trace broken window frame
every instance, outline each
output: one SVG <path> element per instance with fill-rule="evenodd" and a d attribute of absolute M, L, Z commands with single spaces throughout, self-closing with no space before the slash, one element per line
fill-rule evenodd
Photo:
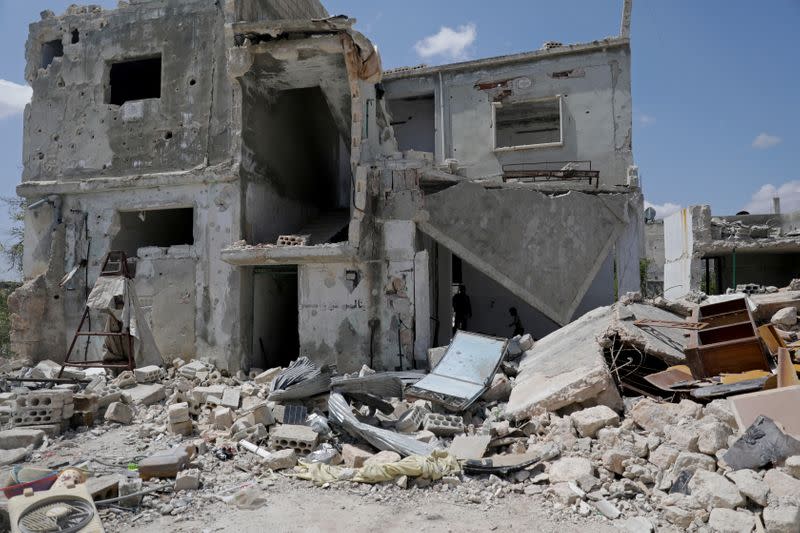
<path fill-rule="evenodd" d="M 506 152 L 541 148 L 564 147 L 564 131 L 563 127 L 564 117 L 564 110 L 563 97 L 560 93 L 552 96 L 528 99 L 511 102 L 507 102 L 505 105 L 509 106 L 534 103 L 545 102 L 556 100 L 558 102 L 559 118 L 559 140 L 549 142 L 510 146 L 497 146 L 497 130 L 496 126 L 497 120 L 497 109 L 504 107 L 504 102 L 492 102 L 491 130 L 492 132 L 492 150 L 495 152 Z"/>

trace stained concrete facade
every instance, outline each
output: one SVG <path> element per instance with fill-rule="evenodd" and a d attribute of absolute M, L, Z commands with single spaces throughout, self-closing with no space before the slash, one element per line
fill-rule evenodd
<path fill-rule="evenodd" d="M 470 263 L 470 275 L 485 276 L 504 291 L 501 303 L 520 302 L 542 332 L 639 285 L 638 262 L 641 252 L 641 196 L 631 166 L 630 48 L 626 30 L 617 38 L 500 58 L 383 75 L 376 49 L 345 17 L 329 18 L 319 1 L 140 0 L 113 10 L 73 7 L 60 17 L 47 13 L 29 29 L 26 75 L 35 92 L 25 114 L 24 174 L 17 192 L 32 204 L 26 215 L 24 270 L 27 282 L 12 298 L 14 350 L 31 359 L 62 359 L 107 251 L 121 248 L 131 253 L 136 288 L 163 357 L 203 358 L 231 371 L 280 366 L 302 354 L 348 372 L 366 364 L 379 369 L 408 368 L 420 364 L 428 347 L 449 339 L 452 253 Z M 593 183 L 505 180 L 503 164 L 551 162 L 556 160 L 600 171 Z M 519 117 L 544 126 L 519 132 Z M 78 350 L 91 360 L 101 346 L 90 344 Z M 535 143 L 497 150 L 497 141 Z M 513 127 L 492 132 L 497 116 Z"/>
<path fill-rule="evenodd" d="M 800 212 L 788 214 L 755 214 L 713 217 L 709 205 L 687 207 L 665 219 L 663 227 L 664 251 L 664 293 L 667 298 L 674 299 L 698 290 L 711 294 L 720 294 L 739 285 L 751 284 L 780 287 L 786 286 L 794 279 L 800 277 Z"/>

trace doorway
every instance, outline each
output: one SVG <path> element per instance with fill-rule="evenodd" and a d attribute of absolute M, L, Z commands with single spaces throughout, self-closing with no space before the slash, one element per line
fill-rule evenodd
<path fill-rule="evenodd" d="M 254 270 L 253 289 L 253 329 L 252 350 L 255 366 L 266 369 L 287 365 L 299 356 L 298 310 L 298 271 L 296 265 L 282 265 L 280 266 L 259 267 Z"/>

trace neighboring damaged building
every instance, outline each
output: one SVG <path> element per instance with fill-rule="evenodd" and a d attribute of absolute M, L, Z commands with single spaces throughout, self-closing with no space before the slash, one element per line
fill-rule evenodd
<path fill-rule="evenodd" d="M 300 355 L 350 371 L 366 364 L 378 369 L 411 368 L 432 344 L 448 342 L 452 320 L 450 302 L 454 280 L 467 285 L 474 309 L 469 329 L 508 336 L 508 306 L 517 306 L 527 328 L 539 336 L 593 307 L 613 301 L 617 291 L 638 290 L 642 235 L 641 196 L 631 154 L 630 51 L 628 33 L 630 5 L 626 2 L 621 36 L 581 45 L 553 46 L 534 52 L 471 62 L 382 73 L 377 50 L 345 17 L 329 17 L 319 1 L 250 0 L 140 0 L 111 11 L 73 6 L 60 18 L 48 12 L 29 28 L 26 77 L 35 91 L 25 114 L 24 173 L 17 192 L 31 204 L 25 220 L 25 285 L 12 297 L 14 351 L 33 360 L 63 358 L 107 251 L 125 250 L 135 271 L 136 290 L 164 359 L 201 357 L 231 371 L 284 365 Z M 77 351 L 95 359 L 101 343 L 83 340 Z"/>
<path fill-rule="evenodd" d="M 789 214 L 746 214 L 731 216 L 712 217 L 709 205 L 686 207 L 664 220 L 664 296 L 669 299 L 675 299 L 694 291 L 702 291 L 708 294 L 723 294 L 729 289 L 740 291 L 759 291 L 769 287 L 786 287 L 793 279 L 800 278 L 800 212 Z"/>

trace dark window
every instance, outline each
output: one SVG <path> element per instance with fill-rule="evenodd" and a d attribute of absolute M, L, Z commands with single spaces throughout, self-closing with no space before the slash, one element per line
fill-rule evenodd
<path fill-rule="evenodd" d="M 76 29 L 75 28 L 72 32 L 71 37 L 71 43 L 74 44 L 78 43 L 79 41 L 79 31 Z"/>
<path fill-rule="evenodd" d="M 49 41 L 42 45 L 42 68 L 47 68 L 52 62 L 55 57 L 62 57 L 64 53 L 63 50 L 63 45 L 61 39 Z"/>
<path fill-rule="evenodd" d="M 177 208 L 136 211 L 120 211 L 120 229 L 112 241 L 112 249 L 125 251 L 128 256 L 135 257 L 139 248 L 152 246 L 165 247 L 176 245 L 194 244 L 193 208 Z"/>
<path fill-rule="evenodd" d="M 128 101 L 155 98 L 160 98 L 161 86 L 161 56 L 151 58 L 134 60 L 111 64 L 110 74 L 110 92 L 109 103 L 113 105 L 121 105 Z"/>

